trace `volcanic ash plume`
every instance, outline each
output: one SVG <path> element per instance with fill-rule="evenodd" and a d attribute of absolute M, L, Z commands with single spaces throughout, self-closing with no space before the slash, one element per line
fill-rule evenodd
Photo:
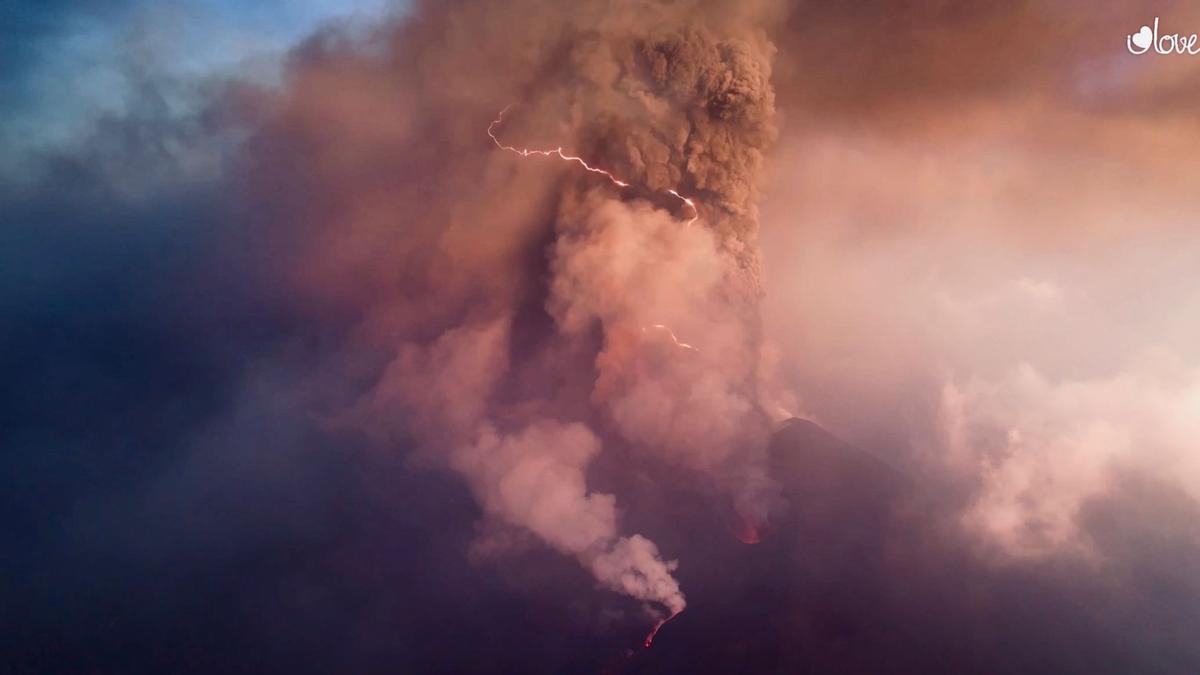
<path fill-rule="evenodd" d="M 644 467 L 675 467 L 702 475 L 720 498 L 733 501 L 746 518 L 762 520 L 770 491 L 761 460 L 769 424 L 758 374 L 762 350 L 757 307 L 760 294 L 755 194 L 764 149 L 774 136 L 770 61 L 773 49 L 758 26 L 767 13 L 688 2 L 671 6 L 634 2 L 518 3 L 522 7 L 439 3 L 424 7 L 403 47 L 436 72 L 406 75 L 439 81 L 423 104 L 456 121 L 502 119 L 477 126 L 480 155 L 437 153 L 438 181 L 458 182 L 474 161 L 509 180 L 477 180 L 471 190 L 449 190 L 445 211 L 474 208 L 480 219 L 446 234 L 438 223 L 420 223 L 412 230 L 431 239 L 419 256 L 444 255 L 448 266 L 415 275 L 430 295 L 419 303 L 406 298 L 377 320 L 405 338 L 395 358 L 359 409 L 374 429 L 414 438 L 426 454 L 442 458 L 465 477 L 488 517 L 531 531 L 556 550 L 576 557 L 606 587 L 677 613 L 684 608 L 684 597 L 656 545 L 641 535 L 620 536 L 615 495 L 589 492 L 586 472 L 604 444 L 617 443 L 652 461 Z M 491 111 L 462 106 L 452 83 L 472 80 L 463 70 L 473 64 L 507 65 Z M 532 17 L 507 39 L 451 46 L 476 55 L 467 65 L 437 62 L 440 42 L 473 25 L 479 35 L 497 35 L 515 17 Z M 530 193 L 543 200 L 521 219 L 503 219 Z M 405 150 L 415 156 L 430 156 L 422 138 L 413 137 Z M 707 26 L 694 16 L 722 17 Z M 514 187 L 540 180 L 538 189 Z"/>
<path fill-rule="evenodd" d="M 774 136 L 774 98 L 769 79 L 772 48 L 756 30 L 733 21 L 730 29 L 737 37 L 720 37 L 705 27 L 686 23 L 611 35 L 590 35 L 575 45 L 571 62 L 579 65 L 570 79 L 598 85 L 568 94 L 572 109 L 583 111 L 576 135 L 620 181 L 631 185 L 626 201 L 615 201 L 610 186 L 579 183 L 563 196 L 552 253 L 549 309 L 563 333 L 583 335 L 596 324 L 603 328 L 604 344 L 595 361 L 596 379 L 591 398 L 622 438 L 710 476 L 751 520 L 763 520 L 769 495 L 758 459 L 769 426 L 762 396 L 769 385 L 758 377 L 762 352 L 757 304 L 761 293 L 754 198 L 764 150 Z M 684 199 L 699 212 L 695 224 L 682 224 L 690 209 L 657 197 L 665 193 Z M 568 96 L 544 93 L 531 104 L 540 110 Z"/>

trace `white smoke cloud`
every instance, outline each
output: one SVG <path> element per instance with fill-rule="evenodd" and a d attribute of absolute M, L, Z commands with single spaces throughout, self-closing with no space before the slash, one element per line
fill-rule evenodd
<path fill-rule="evenodd" d="M 765 424 L 754 391 L 745 384 L 753 380 L 758 363 L 748 326 L 732 317 L 724 295 L 723 258 L 713 233 L 702 227 L 685 227 L 664 212 L 608 201 L 588 212 L 585 223 L 559 240 L 555 250 L 550 308 L 566 331 L 579 330 L 597 320 L 605 329 L 605 347 L 596 357 L 597 381 L 591 397 L 607 411 L 620 434 L 639 446 L 660 452 L 680 463 L 725 478 L 719 468 L 734 456 L 744 463 L 765 446 Z"/>
<path fill-rule="evenodd" d="M 1135 365 L 1110 378 L 1054 381 L 1027 364 L 996 381 L 975 378 L 961 385 L 947 384 L 942 407 L 948 457 L 976 463 L 983 487 L 965 516 L 969 524 L 985 533 L 1010 552 L 1031 556 L 1070 547 L 1087 552 L 1089 545 L 1075 522 L 1086 499 L 1102 494 L 1120 470 L 1133 470 L 1183 487 L 1200 499 L 1200 457 L 1196 452 L 1200 429 L 1200 370 L 1157 373 L 1150 367 Z"/>
<path fill-rule="evenodd" d="M 616 540 L 612 546 L 592 559 L 590 567 L 597 577 L 613 589 L 639 599 L 660 602 L 672 613 L 680 612 L 685 608 L 684 598 L 677 583 L 670 573 L 676 566 L 676 562 L 662 563 L 656 544 L 639 535 Z"/>
<path fill-rule="evenodd" d="M 590 493 L 586 485 L 586 468 L 602 447 L 598 438 L 582 424 L 539 421 L 513 434 L 504 436 L 488 425 L 481 430 L 477 443 L 455 450 L 450 463 L 467 477 L 485 511 L 513 525 L 526 527 L 558 551 L 578 556 L 605 586 L 643 601 L 658 603 L 674 612 L 683 610 L 685 599 L 671 573 L 675 564 L 662 561 L 655 544 L 642 536 L 618 537 L 614 495 Z"/>
<path fill-rule="evenodd" d="M 1089 551 L 1080 513 L 1133 471 L 1197 495 L 1200 469 L 1195 460 L 1200 325 L 1195 204 L 1183 198 L 1172 166 L 1193 134 L 1165 120 L 1092 116 L 1042 103 L 1015 105 L 1008 101 L 1002 112 L 986 103 L 919 111 L 923 126 L 865 131 L 812 120 L 794 136 L 779 163 L 773 195 L 763 209 L 769 285 L 767 331 L 781 346 L 789 380 L 801 390 L 804 407 L 830 430 L 918 472 L 943 477 L 968 529 L 1003 552 L 1023 556 Z M 1014 148 L 1007 135 L 1017 121 L 1032 142 Z M 1070 139 L 1053 148 L 1042 141 L 1065 132 Z"/>

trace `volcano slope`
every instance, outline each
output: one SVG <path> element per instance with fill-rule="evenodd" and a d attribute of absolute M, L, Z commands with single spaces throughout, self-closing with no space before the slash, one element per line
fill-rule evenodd
<path fill-rule="evenodd" d="M 651 649 L 639 652 L 618 671 L 638 673 L 840 673 L 1187 672 L 1197 656 L 1180 628 L 1196 623 L 1186 598 L 1196 599 L 1196 590 L 1179 583 L 1180 577 L 1143 567 L 1162 591 L 1171 586 L 1183 596 L 1165 603 L 1158 593 L 1118 593 L 1106 568 L 1067 554 L 1035 560 L 1009 560 L 992 553 L 960 525 L 961 499 L 932 479 L 920 478 L 839 440 L 811 421 L 791 420 L 774 435 L 770 448 L 771 469 L 783 495 L 760 542 L 749 546 L 736 537 L 726 512 L 697 510 L 706 520 L 677 511 L 676 538 L 662 534 L 663 543 L 682 560 L 678 575 L 689 596 L 689 609 L 662 628 Z M 1124 547 L 1141 513 L 1122 519 L 1112 512 L 1134 503 L 1149 504 L 1148 485 L 1129 484 L 1121 494 L 1080 514 L 1111 564 L 1138 570 L 1140 556 Z M 1159 518 L 1178 519 L 1194 512 L 1194 505 L 1155 500 Z M 1161 645 L 1163 652 L 1147 653 L 1148 644 Z"/>

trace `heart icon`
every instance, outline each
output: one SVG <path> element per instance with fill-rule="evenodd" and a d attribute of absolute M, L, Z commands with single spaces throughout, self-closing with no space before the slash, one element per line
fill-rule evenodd
<path fill-rule="evenodd" d="M 1143 25 L 1139 32 L 1131 36 L 1132 43 L 1139 48 L 1144 50 L 1149 48 L 1152 42 L 1152 31 L 1150 27 Z"/>

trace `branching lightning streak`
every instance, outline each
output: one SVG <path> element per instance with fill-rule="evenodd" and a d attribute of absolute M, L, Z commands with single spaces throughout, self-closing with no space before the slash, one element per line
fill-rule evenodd
<path fill-rule="evenodd" d="M 685 226 L 690 227 L 699 218 L 699 212 L 694 202 L 690 199 L 683 196 L 673 189 L 667 189 L 667 192 L 679 199 L 691 209 L 693 214 L 692 218 L 688 220 Z"/>
<path fill-rule="evenodd" d="M 601 175 L 620 188 L 630 187 L 630 183 L 618 178 L 609 171 L 589 165 L 583 158 L 566 154 L 561 145 L 552 149 L 538 149 L 520 148 L 503 143 L 496 134 L 496 128 L 503 123 L 504 115 L 514 106 L 511 104 L 500 111 L 496 119 L 489 124 L 487 133 L 497 147 L 525 158 L 532 156 L 555 157 L 567 162 L 577 163 L 589 172 Z M 699 219 L 699 211 L 694 201 L 673 189 L 664 190 L 679 200 L 691 210 L 692 216 L 684 226 L 689 227 Z M 670 328 L 662 324 L 655 324 L 651 327 L 666 332 L 677 347 L 698 352 L 697 348 L 687 343 L 681 342 Z M 641 331 L 647 332 L 644 326 Z"/>
<path fill-rule="evenodd" d="M 620 179 L 609 171 L 589 165 L 582 157 L 566 154 L 562 146 L 551 149 L 540 149 L 520 148 L 503 143 L 496 134 L 496 128 L 502 124 L 504 116 L 514 105 L 510 104 L 499 112 L 496 119 L 488 125 L 487 134 L 498 148 L 518 155 L 525 159 L 531 156 L 556 157 L 564 161 L 576 163 L 589 172 L 602 175 L 614 185 L 621 188 L 629 187 L 630 183 Z M 679 200 L 691 210 L 692 216 L 686 223 L 686 227 L 693 225 L 699 218 L 699 211 L 693 200 L 682 195 L 674 189 L 664 190 Z M 666 332 L 676 347 L 698 352 L 697 348 L 690 344 L 681 342 L 670 328 L 663 324 L 652 324 L 652 328 Z M 644 641 L 644 648 L 649 649 L 661 627 L 680 614 L 680 610 L 657 622 Z M 642 326 L 642 332 L 646 333 L 646 327 Z"/>
<path fill-rule="evenodd" d="M 498 148 L 526 157 L 536 155 L 549 157 L 556 156 L 565 161 L 578 163 L 587 171 L 605 176 L 610 182 L 619 187 L 628 187 L 629 183 L 622 181 L 606 170 L 591 166 L 580 157 L 565 154 L 562 146 L 548 150 L 542 150 L 519 148 L 502 143 L 495 134 L 495 127 L 502 124 L 504 115 L 513 105 L 504 108 L 488 127 L 488 134 Z"/>
<path fill-rule="evenodd" d="M 552 149 L 538 149 L 520 148 L 503 143 L 496 134 L 496 128 L 503 123 L 503 117 L 514 105 L 509 105 L 500 111 L 496 119 L 492 121 L 487 130 L 489 136 L 498 148 L 511 152 L 525 158 L 532 156 L 557 157 L 563 161 L 576 163 L 583 167 L 586 171 L 604 176 L 613 184 L 622 188 L 629 187 L 630 183 L 618 178 L 609 171 L 589 165 L 583 158 L 566 154 L 561 145 Z M 688 228 L 699 219 L 699 212 L 693 200 L 683 196 L 674 189 L 666 189 L 668 193 L 675 197 L 691 209 L 692 217 L 685 223 Z"/>

